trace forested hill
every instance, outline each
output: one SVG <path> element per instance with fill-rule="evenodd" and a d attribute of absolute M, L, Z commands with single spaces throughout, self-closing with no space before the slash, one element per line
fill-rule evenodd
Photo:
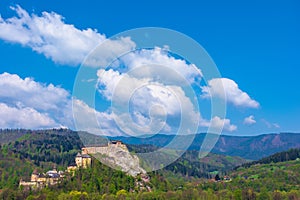
<path fill-rule="evenodd" d="M 69 137 L 73 138 L 75 143 L 81 143 L 79 136 L 78 138 L 78 133 L 77 131 L 73 131 L 69 129 L 50 129 L 40 130 L 20 129 L 0 129 L 0 144 L 3 144 L 16 141 L 17 140 L 22 137 L 22 136 L 27 135 L 26 137 L 34 140 L 36 139 L 40 139 L 42 137 L 40 136 L 48 135 L 54 137 L 54 135 L 59 136 L 65 137 Z M 25 139 L 27 138 L 22 138 Z"/>
<path fill-rule="evenodd" d="M 295 199 L 300 198 L 300 194 L 297 190 L 300 184 L 299 175 L 300 164 L 298 160 L 267 164 L 253 165 L 249 167 L 241 167 L 231 172 L 226 171 L 246 161 L 241 158 L 214 154 L 212 153 L 199 161 L 198 151 L 189 150 L 175 162 L 161 170 L 149 173 L 150 179 L 147 185 L 151 188 L 150 192 L 136 183 L 140 181 L 140 177 L 135 178 L 127 175 L 123 172 L 109 168 L 93 158 L 91 168 L 78 170 L 74 176 L 68 175 L 61 184 L 36 191 L 24 191 L 18 184 L 21 178 L 28 180 L 34 169 L 44 172 L 56 165 L 59 170 L 65 170 L 67 165 L 73 162 L 76 154 L 83 145 L 78 134 L 84 134 L 64 129 L 53 129 L 33 131 L 29 130 L 19 130 L 15 132 L 11 130 L 1 130 L 1 138 L 8 136 L 0 146 L 0 199 L 123 199 L 220 199 L 269 199 L 275 197 L 279 199 Z M 158 147 L 147 145 L 133 145 L 128 148 L 134 152 L 150 151 Z M 217 172 L 220 176 L 222 181 L 218 182 L 206 178 L 214 178 Z M 233 179 L 228 182 L 224 182 L 223 178 L 226 172 Z M 88 141 L 92 138 L 88 137 L 83 140 Z"/>
<path fill-rule="evenodd" d="M 273 155 L 263 158 L 257 161 L 249 162 L 242 165 L 244 167 L 249 167 L 253 165 L 260 164 L 266 164 L 282 162 L 296 160 L 296 159 L 300 159 L 300 148 L 293 148 L 286 151 L 285 151 L 273 154 Z"/>
<path fill-rule="evenodd" d="M 7 142 L 2 144 L 1 148 L 2 156 L 0 162 L 5 167 L 8 160 L 13 160 L 13 162 L 23 163 L 31 163 L 31 170 L 27 170 L 27 174 L 18 173 L 18 176 L 27 176 L 23 178 L 28 178 L 28 174 L 33 171 L 34 167 L 46 170 L 51 169 L 55 165 L 64 170 L 69 165 L 74 163 L 75 155 L 80 151 L 83 146 L 82 141 L 83 137 L 80 138 L 79 135 L 84 134 L 64 129 L 52 129 L 50 130 L 41 130 L 37 131 L 25 130 L 19 130 L 15 132 L 9 130 L 5 130 L 0 134 L 2 138 L 8 137 L 5 141 Z M 189 150 L 180 158 L 170 165 L 165 168 L 166 171 L 169 171 L 183 177 L 190 177 L 207 178 L 211 177 L 210 173 L 216 171 L 223 173 L 233 168 L 246 162 L 246 160 L 239 157 L 224 156 L 211 153 L 206 157 L 200 160 L 198 157 L 198 151 Z M 157 147 L 149 145 L 128 145 L 128 149 L 133 152 L 151 152 Z M 93 138 L 94 143 L 96 139 L 91 136 L 83 138 L 86 142 Z M 0 172 L 5 173 L 7 172 L 4 168 Z M 18 166 L 22 169 L 22 164 Z M 11 134 L 15 137 L 9 137 Z M 99 141 L 103 142 L 100 137 Z M 9 167 L 13 167 L 12 163 Z M 16 180 L 14 180 L 14 184 L 16 184 Z"/>

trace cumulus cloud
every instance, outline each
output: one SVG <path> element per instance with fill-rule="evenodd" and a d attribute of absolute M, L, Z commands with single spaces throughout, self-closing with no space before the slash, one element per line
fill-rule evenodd
<path fill-rule="evenodd" d="M 251 125 L 256 123 L 256 120 L 255 120 L 253 115 L 251 115 L 245 118 L 243 123 L 247 125 Z"/>
<path fill-rule="evenodd" d="M 176 83 L 180 82 L 183 83 L 183 78 L 187 83 L 192 83 L 199 82 L 203 75 L 200 69 L 199 69 L 193 64 L 188 64 L 185 60 L 173 57 L 168 54 L 168 49 L 164 48 L 156 47 L 153 49 L 144 49 L 137 51 L 131 52 L 122 57 L 121 58 L 122 62 L 131 70 L 135 68 L 141 67 L 141 69 L 132 71 L 130 75 L 140 78 L 155 78 L 159 80 L 163 80 L 169 83 Z M 143 70 L 143 72 L 140 71 Z"/>
<path fill-rule="evenodd" d="M 9 127 L 20 128 L 24 127 L 29 128 L 29 127 L 36 128 L 40 126 L 41 128 L 46 127 L 51 127 L 70 126 L 72 122 L 70 118 L 65 116 L 70 116 L 69 111 L 71 107 L 70 96 L 69 92 L 62 88 L 50 84 L 48 85 L 36 82 L 31 78 L 21 78 L 15 74 L 4 73 L 0 75 L 0 92 L 1 114 L 5 115 L 6 112 L 10 117 L 1 117 L 1 128 Z"/>
<path fill-rule="evenodd" d="M 43 54 L 55 62 L 61 64 L 76 65 L 80 64 L 88 53 L 101 43 L 106 41 L 106 56 L 101 61 L 98 57 L 97 63 L 94 62 L 90 64 L 97 65 L 106 64 L 105 61 L 113 55 L 118 54 L 119 51 L 129 50 L 136 45 L 128 38 L 122 38 L 113 41 L 107 40 L 105 35 L 101 34 L 96 30 L 89 28 L 82 30 L 78 29 L 73 25 L 65 23 L 62 16 L 53 12 L 42 12 L 41 16 L 34 14 L 30 14 L 19 6 L 11 8 L 16 12 L 17 16 L 12 18 L 4 19 L 0 16 L 0 38 L 8 42 L 17 43 L 30 48 L 36 52 Z"/>
<path fill-rule="evenodd" d="M 107 66 L 113 62 L 115 66 L 120 66 L 119 59 L 116 58 L 118 58 L 122 55 L 131 51 L 136 47 L 136 44 L 132 41 L 130 37 L 118 37 L 120 38 L 111 39 L 107 39 L 101 43 L 94 49 L 90 53 L 87 58 L 82 64 L 83 64 L 83 66 L 103 68 L 107 67 Z"/>
<path fill-rule="evenodd" d="M 38 111 L 32 108 L 28 107 L 21 108 L 17 107 L 11 107 L 6 104 L 2 103 L 0 103 L 0 128 L 26 128 L 30 129 L 41 128 L 58 127 L 59 125 L 52 119 L 46 114 L 38 112 Z"/>
<path fill-rule="evenodd" d="M 84 102 L 78 99 L 73 99 L 73 111 L 75 123 L 74 125 L 78 131 L 79 130 L 86 131 L 97 135 L 112 136 L 117 136 L 124 135 L 124 134 L 118 127 L 115 122 L 113 113 L 109 112 L 99 112 L 89 106 Z"/>
<path fill-rule="evenodd" d="M 210 96 L 222 98 L 224 97 L 224 93 L 225 91 L 227 101 L 237 106 L 252 108 L 258 108 L 260 104 L 256 101 L 250 98 L 250 96 L 245 92 L 243 92 L 233 80 L 226 78 L 218 78 L 208 81 L 208 86 L 205 86 L 201 87 L 203 93 L 202 97 L 207 98 L 212 97 Z"/>
<path fill-rule="evenodd" d="M 199 112 L 195 108 L 195 106 L 182 88 L 175 85 L 166 85 L 156 82 L 149 78 L 137 78 L 127 73 L 121 73 L 112 69 L 107 70 L 101 69 L 98 72 L 98 90 L 103 96 L 112 102 L 113 106 L 117 108 L 116 120 L 118 124 L 123 130 L 129 134 L 136 134 L 134 133 L 145 134 L 156 132 L 160 130 L 167 131 L 171 131 L 171 126 L 165 122 L 167 116 L 175 121 L 180 119 L 184 121 L 182 128 L 187 134 L 189 125 L 191 128 L 197 126 L 201 117 Z M 128 108 L 130 108 L 130 113 L 128 112 Z"/>
<path fill-rule="evenodd" d="M 35 107 L 36 109 L 45 111 L 46 110 L 59 110 L 63 104 L 67 104 L 68 98 L 70 93 L 63 88 L 57 87 L 52 84 L 47 85 L 39 83 L 28 77 L 24 79 L 20 78 L 19 76 L 15 74 L 4 73 L 0 75 L 0 97 L 1 101 L 5 103 L 10 104 L 29 107 Z"/>
<path fill-rule="evenodd" d="M 76 99 L 73 100 L 69 92 L 64 89 L 52 84 L 45 84 L 37 82 L 33 79 L 28 77 L 23 79 L 15 74 L 4 73 L 0 75 L 0 128 L 26 128 L 30 129 L 49 128 L 67 127 L 72 129 L 77 128 L 79 130 L 88 131 L 102 135 L 108 135 L 112 136 L 121 135 L 125 135 L 122 131 L 118 129 L 111 112 L 99 112 L 89 106 L 83 101 Z M 75 126 L 73 119 L 73 107 L 77 118 Z"/>
<path fill-rule="evenodd" d="M 206 120 L 201 122 L 201 124 L 203 127 L 207 127 L 211 126 L 213 129 L 220 130 L 224 129 L 223 130 L 231 132 L 237 130 L 237 126 L 232 124 L 231 123 L 230 119 L 223 119 L 218 116 L 215 116 L 209 121 Z"/>
<path fill-rule="evenodd" d="M 94 67 L 105 67 L 114 60 L 110 69 L 98 69 L 98 90 L 108 101 L 112 101 L 123 108 L 130 102 L 131 113 L 120 113 L 116 116 L 112 111 L 98 112 L 80 100 L 75 100 L 72 105 L 72 98 L 69 92 L 57 86 L 39 83 L 30 78 L 23 79 L 16 75 L 5 73 L 0 75 L 0 99 L 1 107 L 9 113 L 15 112 L 25 117 L 19 119 L 13 116 L 9 117 L 0 123 L 2 127 L 9 126 L 16 127 L 24 124 L 31 119 L 35 119 L 35 124 L 27 124 L 33 128 L 40 127 L 63 126 L 74 127 L 72 111 L 72 106 L 76 112 L 81 113 L 78 127 L 83 130 L 87 130 L 86 124 L 90 124 L 90 131 L 95 132 L 99 131 L 99 124 L 105 135 L 122 135 L 123 131 L 116 127 L 120 126 L 124 128 L 128 124 L 133 123 L 138 124 L 133 131 L 141 133 L 152 132 L 160 129 L 166 132 L 173 132 L 171 121 L 183 120 L 185 125 L 182 132 L 189 133 L 191 127 L 200 125 L 206 127 L 210 124 L 215 127 L 223 127 L 229 131 L 234 131 L 237 127 L 231 124 L 229 119 L 222 119 L 215 116 L 209 123 L 201 117 L 200 113 L 195 107 L 195 103 L 189 95 L 193 93 L 188 91 L 187 86 L 194 84 L 200 84 L 202 73 L 196 66 L 176 57 L 171 56 L 168 52 L 168 48 L 143 49 L 130 52 L 137 46 L 129 37 L 123 37 L 112 40 L 95 30 L 89 28 L 81 30 L 70 24 L 65 23 L 64 18 L 59 14 L 52 12 L 44 12 L 40 15 L 30 14 L 19 6 L 11 8 L 17 13 L 15 17 L 4 19 L 0 16 L 0 39 L 10 42 L 20 44 L 31 49 L 36 52 L 44 55 L 58 64 L 79 65 L 89 53 L 89 57 L 83 64 Z M 209 82 L 208 86 L 202 87 L 203 97 L 216 96 L 222 97 L 219 84 L 223 82 L 228 101 L 238 106 L 252 107 L 256 108 L 260 104 L 250 98 L 248 94 L 240 90 L 235 82 L 229 79 L 214 79 Z M 89 116 L 96 116 L 96 121 L 91 122 Z M 114 58 L 124 52 L 128 52 L 116 60 Z M 167 115 L 170 120 L 166 119 Z"/>
<path fill-rule="evenodd" d="M 2 73 L 0 77 L 0 128 L 45 128 L 62 127 L 77 128 L 77 130 L 84 130 L 95 134 L 115 136 L 127 133 L 126 127 L 127 119 L 132 118 L 137 125 L 134 130 L 140 133 L 151 133 L 158 128 L 165 132 L 173 132 L 172 124 L 168 124 L 165 120 L 165 114 L 170 115 L 172 120 L 179 117 L 183 122 L 183 128 L 181 134 L 190 132 L 188 127 L 198 125 L 205 127 L 210 126 L 220 128 L 224 126 L 224 130 L 233 131 L 238 128 L 231 124 L 229 119 L 222 119 L 219 117 L 214 117 L 210 122 L 202 119 L 200 113 L 194 109 L 194 105 L 181 88 L 176 86 L 167 86 L 155 84 L 146 81 L 145 87 L 139 88 L 133 95 L 128 96 L 131 92 L 126 86 L 131 83 L 132 89 L 136 86 L 132 82 L 138 81 L 131 77 L 127 77 L 128 84 L 120 84 L 118 97 L 131 98 L 132 108 L 132 113 L 123 115 L 117 115 L 111 111 L 103 112 L 99 112 L 92 108 L 82 101 L 77 99 L 73 99 L 73 113 L 72 110 L 72 100 L 69 92 L 61 88 L 51 84 L 47 85 L 35 81 L 31 78 L 21 78 L 16 74 Z M 104 95 L 109 98 L 113 96 L 112 92 L 118 83 L 125 75 L 111 70 L 107 71 L 103 70 L 102 73 L 108 73 L 100 79 L 105 86 L 108 86 Z M 73 121 L 73 114 L 77 116 L 75 123 Z M 109 87 L 110 79 L 114 84 Z M 136 133 L 128 132 L 132 134 Z"/>
<path fill-rule="evenodd" d="M 64 127 L 75 128 L 97 134 L 114 136 L 119 135 L 124 135 L 124 132 L 118 127 L 127 122 L 120 116 L 116 116 L 112 111 L 99 112 L 82 101 L 77 99 L 72 100 L 70 93 L 62 88 L 53 85 L 40 83 L 31 78 L 22 78 L 15 74 L 4 73 L 0 75 L 0 128 L 43 128 Z M 162 131 L 169 132 L 172 130 L 170 126 L 164 122 L 164 110 L 172 115 L 179 115 L 182 109 L 187 111 L 185 116 L 186 120 L 196 119 L 199 115 L 193 110 L 193 106 L 182 90 L 173 86 L 167 88 L 150 84 L 138 91 L 135 95 L 132 102 L 135 104 L 133 114 L 137 118 L 133 119 L 141 126 L 136 130 L 153 131 L 153 127 L 162 127 Z M 116 84 L 118 80 L 124 76 L 111 70 L 112 71 L 105 71 L 105 75 L 102 80 L 107 87 L 106 97 L 110 97 L 115 85 L 109 86 L 108 82 Z M 120 91 L 119 97 L 123 99 L 130 97 L 126 93 L 129 83 L 133 83 L 131 89 L 135 86 L 130 78 L 132 77 L 128 77 L 128 83 Z M 73 121 L 73 114 L 77 116 L 75 123 Z M 149 118 L 149 109 L 153 118 Z M 154 126 L 148 126 L 152 122 Z M 182 102 L 181 107 L 178 101 Z M 136 79 L 138 85 L 140 83 Z"/>

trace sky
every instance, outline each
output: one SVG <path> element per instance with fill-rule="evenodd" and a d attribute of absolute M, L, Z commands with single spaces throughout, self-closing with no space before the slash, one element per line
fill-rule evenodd
<path fill-rule="evenodd" d="M 82 129 L 93 132 L 99 131 L 105 135 L 130 135 L 162 133 L 173 134 L 177 132 L 189 133 L 194 131 L 205 132 L 210 127 L 222 130 L 222 134 L 237 135 L 256 135 L 266 133 L 291 132 L 300 132 L 300 94 L 298 77 L 300 73 L 300 22 L 300 5 L 298 1 L 195 1 L 173 2 L 153 0 L 148 2 L 134 1 L 123 2 L 97 1 L 48 1 L 20 0 L 18 1 L 0 1 L 0 128 L 26 128 L 37 129 L 67 127 L 73 129 Z M 221 76 L 206 80 L 201 68 L 179 56 L 172 54 L 172 45 L 155 46 L 151 49 L 136 49 L 139 43 L 130 37 L 110 38 L 125 31 L 143 27 L 158 27 L 170 29 L 182 33 L 191 38 L 202 46 L 214 62 Z M 87 65 L 87 69 L 92 70 L 94 79 L 79 80 L 84 86 L 87 82 L 95 93 L 95 107 L 88 99 L 73 91 L 83 63 Z M 212 99 L 218 99 L 225 102 L 227 113 L 223 116 L 212 113 L 210 109 Z M 87 62 L 92 60 L 91 51 L 106 42 L 105 53 L 101 52 L 101 59 L 96 60 L 94 64 Z M 129 52 L 107 67 L 107 59 L 122 52 Z M 165 81 L 160 83 L 157 77 Z M 190 86 L 186 88 L 182 82 Z M 129 109 L 123 109 L 128 104 Z"/>

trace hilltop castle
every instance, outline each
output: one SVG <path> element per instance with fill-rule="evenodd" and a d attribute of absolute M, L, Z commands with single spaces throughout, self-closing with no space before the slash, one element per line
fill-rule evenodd
<path fill-rule="evenodd" d="M 98 153 L 103 154 L 108 154 L 111 149 L 114 148 L 120 148 L 124 151 L 128 152 L 128 150 L 127 146 L 120 141 L 112 141 L 107 144 L 108 145 L 102 146 L 94 146 L 86 147 L 82 148 L 82 154 L 94 154 Z"/>
<path fill-rule="evenodd" d="M 81 149 L 81 154 L 79 151 L 77 154 L 75 158 L 75 163 L 71 165 L 68 166 L 66 171 L 69 173 L 74 175 L 75 171 L 79 169 L 79 168 L 83 168 L 85 169 L 91 166 L 92 160 L 91 156 L 88 154 L 97 154 L 97 153 L 109 155 L 114 152 L 117 152 L 121 150 L 123 152 L 129 153 L 127 146 L 120 141 L 112 141 L 107 144 L 108 145 L 102 146 L 97 146 L 85 147 Z M 24 181 L 21 179 L 19 184 L 21 187 L 37 189 L 41 189 L 45 187 L 50 185 L 54 185 L 62 181 L 65 176 L 63 171 L 57 171 L 55 166 L 54 169 L 49 171 L 45 173 L 40 173 L 36 170 L 33 171 L 30 181 Z M 138 164 L 138 159 L 135 159 L 137 166 Z M 134 175 L 136 174 L 135 172 Z"/>
<path fill-rule="evenodd" d="M 128 151 L 127 146 L 120 141 L 111 141 L 105 146 L 101 146 L 83 147 L 81 153 L 78 153 L 75 158 L 75 161 L 77 168 L 81 168 L 79 167 L 85 168 L 89 167 L 91 164 L 91 156 L 88 154 L 103 153 L 107 153 L 109 147 L 118 147 L 124 150 L 124 151 Z"/>

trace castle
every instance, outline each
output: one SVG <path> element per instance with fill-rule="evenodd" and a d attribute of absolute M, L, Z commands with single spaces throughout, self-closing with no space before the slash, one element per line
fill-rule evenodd
<path fill-rule="evenodd" d="M 32 174 L 31 176 L 31 180 L 28 182 L 24 181 L 21 179 L 19 184 L 21 188 L 22 187 L 29 188 L 40 189 L 50 185 L 54 185 L 60 182 L 64 177 L 64 172 L 62 171 L 57 171 L 55 167 L 54 168 L 54 169 L 49 171 L 45 173 L 37 173 L 39 172 L 35 169 Z"/>
<path fill-rule="evenodd" d="M 108 150 L 109 152 L 111 148 L 116 148 L 114 147 L 120 148 L 125 151 L 128 152 L 128 150 L 127 146 L 120 141 L 111 141 L 105 146 L 94 146 L 86 147 L 82 148 L 82 154 L 86 154 L 84 155 L 90 154 L 94 154 L 98 153 L 103 154 L 108 154 Z"/>
<path fill-rule="evenodd" d="M 91 156 L 90 156 L 86 153 L 81 153 L 83 154 L 78 153 L 75 158 L 75 162 L 77 167 L 80 168 L 78 167 L 86 168 L 90 166 L 91 164 Z"/>
<path fill-rule="evenodd" d="M 75 171 L 81 168 L 85 169 L 91 166 L 92 160 L 91 156 L 88 154 L 95 154 L 99 153 L 104 154 L 109 154 L 109 151 L 110 153 L 112 149 L 121 149 L 122 151 L 129 152 L 126 145 L 124 144 L 120 141 L 111 141 L 105 146 L 98 146 L 84 147 L 81 152 L 82 153 L 78 152 L 75 158 L 75 163 L 68 166 L 66 171 L 71 174 L 74 175 Z M 33 171 L 30 181 L 23 181 L 21 178 L 19 185 L 20 187 L 24 187 L 28 189 L 32 188 L 33 189 L 41 189 L 47 186 L 54 185 L 61 182 L 65 176 L 63 171 L 57 171 L 55 166 L 54 169 L 49 171 L 45 173 L 40 173 L 36 170 Z"/>
<path fill-rule="evenodd" d="M 65 176 L 63 171 L 57 171 L 55 166 L 54 169 L 46 172 L 47 173 L 38 173 L 37 169 L 34 170 L 31 176 L 31 177 L 30 181 L 26 181 L 20 180 L 19 185 L 20 187 L 24 187 L 26 189 L 41 189 L 47 186 L 49 186 L 57 184 L 61 182 Z M 78 153 L 75 158 L 75 162 L 76 164 L 69 165 L 66 171 L 74 176 L 74 172 L 79 168 L 88 168 L 91 164 L 91 156 L 85 153 Z"/>
<path fill-rule="evenodd" d="M 88 154 L 93 154 L 100 153 L 104 154 L 108 152 L 110 147 L 118 147 L 124 150 L 124 151 L 128 151 L 127 146 L 120 141 L 112 141 L 108 143 L 107 146 L 97 146 L 87 147 L 83 147 L 81 153 L 77 153 L 75 160 L 76 166 L 74 165 L 69 166 L 68 169 L 72 169 L 79 168 L 81 167 L 85 169 L 91 165 L 91 156 Z"/>

